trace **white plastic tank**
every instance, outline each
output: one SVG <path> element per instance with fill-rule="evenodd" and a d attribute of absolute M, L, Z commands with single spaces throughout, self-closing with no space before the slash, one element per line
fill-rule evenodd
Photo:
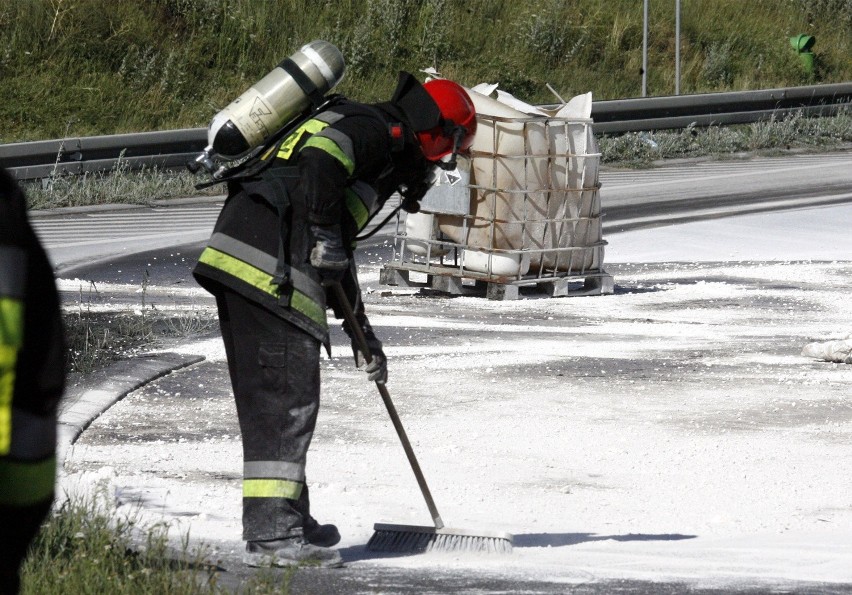
<path fill-rule="evenodd" d="M 541 173 L 532 163 L 528 168 L 523 157 L 525 153 L 524 123 L 516 121 L 526 119 L 527 115 L 475 90 L 468 90 L 477 112 L 477 131 L 471 149 L 471 167 L 470 218 L 465 222 L 461 217 L 439 216 L 439 230 L 457 242 L 465 245 L 463 267 L 468 270 L 499 276 L 525 275 L 529 267 L 529 256 L 518 252 L 500 252 L 504 250 L 517 250 L 522 248 L 520 223 L 525 215 L 518 207 L 524 204 L 517 199 L 517 190 L 524 188 L 533 189 L 542 185 Z"/>
<path fill-rule="evenodd" d="M 461 245 L 462 269 L 500 277 L 519 277 L 531 272 L 563 273 L 596 269 L 602 265 L 602 244 L 598 182 L 599 153 L 591 128 L 591 93 L 575 97 L 556 112 L 545 112 L 498 90 L 497 99 L 490 97 L 497 85 L 481 85 L 468 90 L 477 110 L 477 131 L 471 150 L 467 216 L 424 211 L 406 218 L 407 251 L 420 256 L 438 256 L 446 252 L 434 241 L 437 237 Z"/>

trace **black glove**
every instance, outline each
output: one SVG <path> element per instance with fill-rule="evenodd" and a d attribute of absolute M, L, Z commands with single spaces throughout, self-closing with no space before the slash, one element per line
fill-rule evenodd
<path fill-rule="evenodd" d="M 359 319 L 371 357 L 371 362 L 365 366 L 365 371 L 368 376 L 368 380 L 378 382 L 382 384 L 386 382 L 388 376 L 387 361 L 381 341 L 374 334 L 371 326 L 365 315 L 362 313 Z M 366 358 L 357 346 L 357 342 L 352 331 L 347 324 L 343 324 L 344 331 L 350 336 L 354 360 L 357 367 L 362 367 L 366 362 Z"/>
<path fill-rule="evenodd" d="M 368 381 L 374 381 L 380 384 L 386 383 L 388 377 L 387 360 L 380 346 L 376 351 L 372 347 L 370 348 L 372 360 L 364 369 L 367 374 Z M 366 361 L 366 359 L 353 343 L 353 350 L 356 366 L 360 368 Z"/>
<path fill-rule="evenodd" d="M 349 257 L 343 245 L 343 241 L 339 225 L 332 225 L 326 226 L 312 225 L 310 229 L 315 242 L 310 255 L 310 262 L 318 271 L 324 281 L 340 281 L 349 267 Z"/>
<path fill-rule="evenodd" d="M 427 179 L 410 184 L 400 188 L 399 191 L 402 198 L 401 208 L 409 213 L 417 213 L 420 209 L 420 201 L 432 186 L 431 178 L 427 175 Z"/>

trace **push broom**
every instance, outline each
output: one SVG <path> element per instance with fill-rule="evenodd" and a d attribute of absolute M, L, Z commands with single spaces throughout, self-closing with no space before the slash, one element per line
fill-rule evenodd
<path fill-rule="evenodd" d="M 506 553 L 512 552 L 512 535 L 504 532 L 479 532 L 445 527 L 434 501 L 395 407 L 384 383 L 376 381 L 376 385 L 385 405 L 405 452 L 433 520 L 434 526 L 401 525 L 378 523 L 374 524 L 374 533 L 367 545 L 368 550 L 390 552 L 413 552 L 418 553 L 432 551 Z M 333 290 L 358 347 L 368 364 L 373 360 L 364 333 L 344 292 L 340 283 L 332 283 Z"/>

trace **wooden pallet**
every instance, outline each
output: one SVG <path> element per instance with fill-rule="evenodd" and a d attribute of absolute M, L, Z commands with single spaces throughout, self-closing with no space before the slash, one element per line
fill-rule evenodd
<path fill-rule="evenodd" d="M 428 288 L 452 295 L 484 294 L 489 300 L 515 300 L 521 298 L 521 288 L 534 287 L 552 297 L 605 295 L 614 293 L 614 280 L 612 276 L 600 270 L 583 274 L 519 279 L 492 277 L 467 271 L 463 278 L 454 267 L 443 267 L 411 265 L 403 268 L 389 264 L 384 266 L 380 272 L 380 284 L 392 286 Z M 426 274 L 426 282 L 411 281 L 411 272 Z"/>

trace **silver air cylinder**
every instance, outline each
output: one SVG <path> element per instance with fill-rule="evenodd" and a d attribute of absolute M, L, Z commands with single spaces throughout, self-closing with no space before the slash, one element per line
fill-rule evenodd
<path fill-rule="evenodd" d="M 208 131 L 208 146 L 196 162 L 206 165 L 203 158 L 218 157 L 224 160 L 234 160 L 261 144 L 310 105 L 312 100 L 303 88 L 307 80 L 303 79 L 302 84 L 286 69 L 296 67 L 315 87 L 319 95 L 324 95 L 339 83 L 344 73 L 344 59 L 337 47 L 325 41 L 318 40 L 307 44 L 279 65 L 215 116 L 210 123 Z"/>

